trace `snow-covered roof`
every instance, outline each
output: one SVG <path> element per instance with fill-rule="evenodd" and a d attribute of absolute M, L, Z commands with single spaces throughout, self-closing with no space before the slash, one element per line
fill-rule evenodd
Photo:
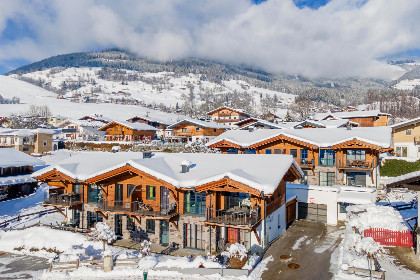
<path fill-rule="evenodd" d="M 416 171 L 412 172 L 398 176 L 389 178 L 383 181 L 385 186 L 396 185 L 404 183 L 408 181 L 413 181 L 420 180 L 420 171 Z"/>
<path fill-rule="evenodd" d="M 365 204 L 374 203 L 376 200 L 376 189 L 374 188 L 358 187 L 340 187 L 340 192 L 338 196 L 337 202 L 356 204 Z"/>
<path fill-rule="evenodd" d="M 6 177 L 0 177 L 0 186 L 7 186 L 19 184 L 29 183 L 36 182 L 36 180 L 32 178 L 30 174 L 25 174 L 27 175 L 10 176 Z"/>
<path fill-rule="evenodd" d="M 138 118 L 151 122 L 154 122 L 159 123 L 165 125 L 169 125 L 173 122 L 171 122 L 165 119 L 156 117 L 144 116 L 142 116 L 138 115 L 140 116 L 135 116 L 129 119 L 129 120 L 133 119 Z"/>
<path fill-rule="evenodd" d="M 230 127 L 225 125 L 210 121 L 204 121 L 189 119 L 186 119 L 179 121 L 167 127 L 170 129 L 171 129 L 185 122 L 194 125 L 201 127 L 213 128 L 220 129 L 230 129 Z"/>
<path fill-rule="evenodd" d="M 11 148 L 0 148 L 0 167 L 10 167 L 31 166 L 42 165 L 46 164 L 43 161 L 26 154 L 15 149 Z"/>
<path fill-rule="evenodd" d="M 382 115 L 386 115 L 390 116 L 390 114 L 384 113 L 378 110 L 370 110 L 366 111 L 360 111 L 340 112 L 334 112 L 320 113 L 316 113 L 312 116 L 314 120 L 322 120 L 329 117 L 330 116 L 334 117 L 338 119 L 343 119 L 363 117 L 376 117 Z"/>
<path fill-rule="evenodd" d="M 7 129 L 0 129 L 0 135 L 5 136 L 17 136 L 26 137 L 33 136 L 34 134 L 31 130 L 25 129 L 11 129 L 5 128 Z"/>
<path fill-rule="evenodd" d="M 235 130 L 227 131 L 211 140 L 205 145 L 209 146 L 224 140 L 243 147 L 247 147 L 278 136 L 282 135 L 317 146 L 321 148 L 326 148 L 341 143 L 355 139 L 360 141 L 379 146 L 382 148 L 389 148 L 391 145 L 391 127 L 357 127 L 349 130 L 345 128 L 304 129 L 263 129 L 251 131 L 243 130 Z"/>
<path fill-rule="evenodd" d="M 156 128 L 151 126 L 144 123 L 133 123 L 125 121 L 115 121 L 115 120 L 111 122 L 107 124 L 106 124 L 98 129 L 99 130 L 107 130 L 105 129 L 115 123 L 126 127 L 134 130 L 145 131 L 159 131 Z"/>
<path fill-rule="evenodd" d="M 294 128 L 298 128 L 301 126 L 306 125 L 310 125 L 321 128 L 334 128 L 343 127 L 347 125 L 347 124 L 351 124 L 353 126 L 359 126 L 359 124 L 355 122 L 352 122 L 346 119 L 339 119 L 335 120 L 322 120 L 318 121 L 312 120 L 306 120 L 301 122 L 294 126 Z"/>
<path fill-rule="evenodd" d="M 390 126 L 393 130 L 397 128 L 399 128 L 414 124 L 415 124 L 419 122 L 420 122 L 420 117 L 412 119 L 406 121 L 395 124 Z"/>
<path fill-rule="evenodd" d="M 249 129 L 250 127 L 254 127 L 260 125 L 269 127 L 273 129 L 283 129 L 287 127 L 283 126 L 282 125 L 281 123 L 279 124 L 271 122 L 264 120 L 258 120 L 252 123 L 251 123 L 239 128 L 239 129 L 246 130 L 244 129 Z"/>
<path fill-rule="evenodd" d="M 50 129 L 40 128 L 36 128 L 38 129 L 34 129 L 30 131 L 36 134 L 54 134 L 55 132 L 54 130 Z"/>
<path fill-rule="evenodd" d="M 32 174 L 33 177 L 39 176 L 54 169 L 63 173 L 70 177 L 80 181 L 84 181 L 126 165 L 129 165 L 139 170 L 180 188 L 191 188 L 226 178 L 229 178 L 236 181 L 258 190 L 270 195 L 276 189 L 279 183 L 293 164 L 302 175 L 303 173 L 291 155 L 237 155 L 215 154 L 202 154 L 196 153 L 192 154 L 182 153 L 171 154 L 163 153 L 157 153 L 151 158 L 147 158 L 143 159 L 142 153 L 124 152 L 117 153 L 95 152 L 82 152 L 57 164 L 38 171 Z M 181 173 L 181 163 L 191 162 L 189 171 L 185 173 Z"/>

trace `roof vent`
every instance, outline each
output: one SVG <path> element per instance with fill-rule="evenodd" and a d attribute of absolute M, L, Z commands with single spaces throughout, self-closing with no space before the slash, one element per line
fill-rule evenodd
<path fill-rule="evenodd" d="M 248 131 L 251 132 L 255 131 L 254 130 L 254 128 L 255 127 L 252 126 L 248 127 Z"/>
<path fill-rule="evenodd" d="M 189 172 L 190 166 L 193 164 L 190 161 L 186 160 L 185 160 L 181 162 L 181 173 L 185 173 Z"/>
<path fill-rule="evenodd" d="M 153 156 L 152 152 L 143 152 L 143 159 L 150 158 Z"/>
<path fill-rule="evenodd" d="M 352 130 L 352 124 L 351 126 L 350 122 L 347 122 L 346 126 L 347 130 Z"/>

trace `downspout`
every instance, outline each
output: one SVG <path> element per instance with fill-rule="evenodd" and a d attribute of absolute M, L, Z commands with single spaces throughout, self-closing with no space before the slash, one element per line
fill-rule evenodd
<path fill-rule="evenodd" d="M 212 251 L 212 243 L 211 232 L 212 234 L 211 230 L 212 226 L 210 224 L 209 227 L 209 232 L 210 236 L 209 240 L 210 246 L 210 254 Z M 205 212 L 207 212 L 206 215 L 207 215 L 206 219 L 210 218 L 208 217 L 209 215 L 209 211 L 212 211 L 211 210 L 211 204 L 212 206 L 211 202 L 212 204 L 211 199 L 211 195 L 209 192 L 210 200 L 210 205 L 209 209 L 210 210 Z"/>
<path fill-rule="evenodd" d="M 264 239 L 262 241 L 263 245 L 263 249 L 267 248 L 266 247 L 266 218 L 267 220 L 266 213 L 266 201 L 264 197 L 264 191 L 261 191 L 261 195 L 264 203 L 264 216 L 263 227 Z"/>

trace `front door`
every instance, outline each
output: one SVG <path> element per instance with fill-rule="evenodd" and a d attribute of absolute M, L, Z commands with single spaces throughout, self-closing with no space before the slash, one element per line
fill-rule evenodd
<path fill-rule="evenodd" d="M 161 207 L 161 211 L 166 212 L 164 211 L 168 211 L 169 207 L 169 190 L 165 187 L 161 187 L 160 198 Z"/>
<path fill-rule="evenodd" d="M 121 215 L 117 215 L 119 214 L 115 215 L 115 233 L 117 236 L 118 237 L 122 237 L 122 219 Z"/>
<path fill-rule="evenodd" d="M 227 233 L 227 243 L 239 243 L 239 229 L 233 228 L 227 228 L 228 232 Z"/>
<path fill-rule="evenodd" d="M 168 246 L 169 244 L 169 225 L 168 221 L 164 220 L 162 221 L 160 221 L 160 244 L 164 246 Z"/>
<path fill-rule="evenodd" d="M 123 185 L 121 184 L 116 184 L 115 187 L 115 206 L 122 206 L 123 204 Z"/>

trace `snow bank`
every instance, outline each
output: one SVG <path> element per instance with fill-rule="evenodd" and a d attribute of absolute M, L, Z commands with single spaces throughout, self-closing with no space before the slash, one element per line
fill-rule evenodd
<path fill-rule="evenodd" d="M 222 252 L 221 256 L 225 256 L 229 258 L 238 258 L 239 260 L 243 260 L 246 256 L 247 258 L 247 250 L 245 246 L 241 244 L 237 243 L 233 243 L 235 244 L 232 244 L 227 248 L 225 252 Z"/>
<path fill-rule="evenodd" d="M 392 190 L 391 192 L 387 193 L 385 200 L 391 203 L 401 202 L 406 203 L 410 203 L 416 200 L 417 200 L 417 193 L 413 191 L 403 190 Z"/>
<path fill-rule="evenodd" d="M 181 269 L 190 268 L 197 268 L 201 267 L 208 268 L 221 268 L 221 265 L 213 260 L 202 256 L 198 256 L 194 258 L 186 257 L 175 257 L 163 256 L 159 256 L 158 258 L 158 262 L 156 266 L 156 267 L 175 268 L 183 268 Z M 139 262 L 140 265 L 140 263 L 144 258 Z M 150 259 L 151 258 L 145 257 L 146 258 Z"/>

